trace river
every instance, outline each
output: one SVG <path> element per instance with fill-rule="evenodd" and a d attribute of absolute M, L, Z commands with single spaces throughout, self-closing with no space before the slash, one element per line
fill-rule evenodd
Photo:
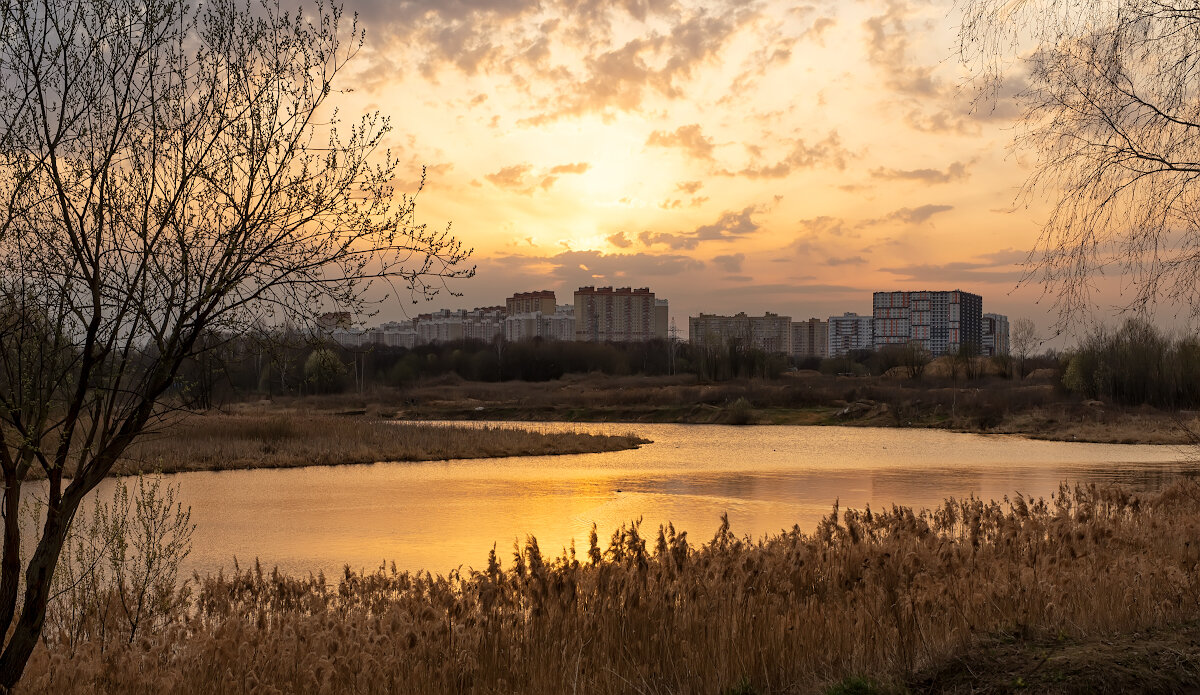
<path fill-rule="evenodd" d="M 583 556 L 593 522 L 603 542 L 620 523 L 642 518 L 644 533 L 652 538 L 660 523 L 671 521 L 695 543 L 709 539 L 726 511 L 735 533 L 757 537 L 796 525 L 810 531 L 837 499 L 843 507 L 934 506 L 950 495 L 998 499 L 1017 493 L 1048 497 L 1062 482 L 1119 482 L 1141 489 L 1156 489 L 1191 467 L 1196 452 L 1185 447 L 1116 445 L 1035 441 L 1013 436 L 983 436 L 932 430 L 833 427 L 551 423 L 532 427 L 637 434 L 655 441 L 636 450 L 594 454 L 177 474 L 170 477 L 197 526 L 185 572 L 230 568 L 235 557 L 244 568 L 258 558 L 264 566 L 301 574 L 322 571 L 332 580 L 345 564 L 370 570 L 386 560 L 404 569 L 443 573 L 455 567 L 482 567 L 493 544 L 507 567 L 514 542 L 535 535 L 545 555 L 557 554 L 573 540 Z"/>

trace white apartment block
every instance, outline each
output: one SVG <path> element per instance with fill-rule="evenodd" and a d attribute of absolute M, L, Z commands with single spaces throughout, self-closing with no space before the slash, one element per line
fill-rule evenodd
<path fill-rule="evenodd" d="M 689 317 L 689 341 L 697 347 L 723 349 L 732 344 L 756 348 L 765 352 L 792 354 L 792 318 L 767 312 L 761 317 L 749 316 L 743 312 L 732 316 L 701 314 L 696 317 Z"/>
<path fill-rule="evenodd" d="M 658 326 L 656 318 L 660 313 L 665 316 L 666 307 L 659 311 L 654 293 L 647 288 L 621 288 L 584 286 L 574 292 L 575 340 L 590 342 L 641 342 L 666 336 L 666 325 Z"/>
<path fill-rule="evenodd" d="M 545 314 L 540 311 L 520 313 L 506 317 L 504 323 L 504 338 L 513 342 L 538 338 L 547 340 L 570 341 L 575 339 L 575 307 L 571 305 L 559 305 L 552 314 Z"/>
<path fill-rule="evenodd" d="M 824 358 L 829 356 L 829 325 L 827 321 L 811 317 L 808 321 L 794 321 L 791 326 L 792 334 L 792 346 L 791 355 L 797 359 L 802 359 L 812 357 Z"/>
<path fill-rule="evenodd" d="M 462 310 L 454 311 L 444 309 L 433 313 L 419 315 L 416 320 L 417 344 L 445 343 L 463 340 L 464 318 L 466 312 Z"/>
<path fill-rule="evenodd" d="M 369 329 L 366 333 L 367 343 L 374 346 L 397 348 L 414 348 L 417 340 L 417 332 L 411 320 L 403 322 L 387 322 L 375 328 Z"/>
<path fill-rule="evenodd" d="M 852 312 L 847 312 L 840 316 L 831 316 L 828 320 L 828 357 L 844 356 L 855 350 L 874 350 L 874 332 L 873 328 L 874 320 L 873 316 L 862 316 Z"/>
<path fill-rule="evenodd" d="M 1007 316 L 993 313 L 984 313 L 983 317 L 982 354 L 989 356 L 1004 355 L 1010 354 L 1010 343 L 1009 322 Z"/>

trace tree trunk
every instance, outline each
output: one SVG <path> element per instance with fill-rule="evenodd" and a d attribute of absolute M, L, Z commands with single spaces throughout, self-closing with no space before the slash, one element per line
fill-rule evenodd
<path fill-rule="evenodd" d="M 5 471 L 4 480 L 5 487 L 3 507 L 4 513 L 4 535 L 3 556 L 0 560 L 0 635 L 6 634 L 15 614 L 20 571 L 20 483 L 15 472 Z"/>
<path fill-rule="evenodd" d="M 41 634 L 51 589 L 51 581 L 65 540 L 70 519 L 73 515 L 74 506 L 69 514 L 63 514 L 66 504 L 56 510 L 48 510 L 42 537 L 28 565 L 24 603 L 20 617 L 5 649 L 0 657 L 0 689 L 6 692 L 12 689 L 19 680 Z"/>

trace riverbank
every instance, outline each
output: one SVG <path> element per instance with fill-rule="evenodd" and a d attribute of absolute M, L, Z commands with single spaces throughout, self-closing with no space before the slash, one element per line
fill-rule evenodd
<path fill-rule="evenodd" d="M 777 380 L 745 380 L 702 384 L 692 376 L 660 377 L 615 377 L 576 375 L 548 382 L 471 382 L 448 376 L 400 389 L 382 389 L 369 394 L 279 399 L 275 407 L 310 410 L 355 410 L 407 420 L 470 420 L 725 424 L 824 425 L 933 428 L 972 433 L 1020 435 L 1038 439 L 1133 444 L 1189 444 L 1200 431 L 1200 413 L 1124 407 L 1076 397 L 1057 388 L 1054 374 L 1043 374 L 1017 381 L 991 377 L 964 384 L 930 378 L 916 382 L 874 377 L 841 377 L 799 372 Z"/>
<path fill-rule="evenodd" d="M 626 525 L 609 538 L 552 558 L 531 537 L 513 553 L 494 552 L 481 568 L 437 576 L 393 570 L 345 571 L 334 589 L 321 577 L 294 577 L 253 568 L 205 578 L 187 589 L 195 601 L 166 601 L 137 628 L 106 612 L 67 631 L 50 622 L 17 692 L 172 692 L 183 695 L 235 689 L 280 692 L 564 693 L 577 692 L 694 692 L 748 695 L 824 692 L 1064 692 L 1173 691 L 1196 684 L 1196 624 L 1200 617 L 1200 552 L 1192 541 L 1200 527 L 1200 483 L 1185 479 L 1158 493 L 1136 495 L 1118 488 L 1064 487 L 1051 502 L 1015 497 L 1011 503 L 950 499 L 934 510 L 834 511 L 810 535 L 797 529 L 756 540 L 739 536 L 724 523 L 707 543 L 673 531 Z M 92 606 L 75 606 L 54 616 L 91 615 Z"/>
<path fill-rule="evenodd" d="M 538 431 L 536 427 L 502 427 L 454 426 L 397 422 L 356 412 L 348 415 L 276 409 L 268 411 L 244 409 L 233 414 L 186 414 L 137 442 L 113 469 L 119 475 L 153 472 L 172 473 L 176 472 L 358 464 L 385 461 L 419 461 L 590 453 L 630 449 L 649 442 L 634 435 L 605 435 L 577 432 Z"/>

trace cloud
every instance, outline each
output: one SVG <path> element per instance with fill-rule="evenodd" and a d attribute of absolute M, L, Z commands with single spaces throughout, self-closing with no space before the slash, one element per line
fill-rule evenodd
<path fill-rule="evenodd" d="M 520 120 L 525 125 L 543 125 L 563 118 L 595 113 L 610 117 L 617 113 L 638 111 L 647 97 L 653 94 L 673 100 L 687 98 L 687 87 L 699 67 L 714 61 L 737 32 L 757 15 L 755 10 L 732 3 L 715 9 L 704 7 L 688 10 L 675 6 L 677 16 L 665 32 L 647 28 L 646 32 L 623 43 L 587 51 L 582 61 L 582 69 L 564 67 L 557 72 L 556 88 L 544 101 L 541 112 Z"/>
<path fill-rule="evenodd" d="M 995 265 L 1006 265 L 1004 264 L 1018 265 L 1023 264 L 1030 259 L 1030 252 L 1010 248 L 997 251 L 978 255 L 977 258 Z"/>
<path fill-rule="evenodd" d="M 841 170 L 845 168 L 847 159 L 851 156 L 850 152 L 842 147 L 838 133 L 833 131 L 820 141 L 810 145 L 803 139 L 794 140 L 792 149 L 783 159 L 773 164 L 760 164 L 748 166 L 738 171 L 722 170 L 719 174 L 727 176 L 737 176 L 752 179 L 777 179 L 786 177 L 796 170 L 811 169 L 819 167 L 829 167 Z"/>
<path fill-rule="evenodd" d="M 653 131 L 646 141 L 647 146 L 669 147 L 679 148 L 685 151 L 691 157 L 703 160 L 712 160 L 714 147 L 713 140 L 702 133 L 701 127 L 697 124 L 681 126 L 671 133 L 664 131 Z"/>
<path fill-rule="evenodd" d="M 550 169 L 550 174 L 580 174 L 584 173 L 590 169 L 590 164 L 585 162 L 579 162 L 575 163 L 565 164 L 555 166 Z"/>
<path fill-rule="evenodd" d="M 864 225 L 870 225 L 888 222 L 898 222 L 910 224 L 922 224 L 934 216 L 955 209 L 950 205 L 925 204 L 916 208 L 903 207 L 893 211 L 881 218 L 867 221 Z"/>
<path fill-rule="evenodd" d="M 761 227 L 752 217 L 764 210 L 761 206 L 749 206 L 738 212 L 730 211 L 723 212 L 718 219 L 712 223 L 700 226 L 691 232 L 679 233 L 654 232 L 647 230 L 639 233 L 638 240 L 647 247 L 661 244 L 673 249 L 693 249 L 703 242 L 712 241 L 725 241 L 739 239 L 757 232 Z"/>
<path fill-rule="evenodd" d="M 811 235 L 821 235 L 842 236 L 847 234 L 848 230 L 847 222 L 843 218 L 828 216 L 818 216 L 818 217 L 802 219 L 798 223 L 802 230 Z"/>
<path fill-rule="evenodd" d="M 607 254 L 597 251 L 574 251 L 568 250 L 549 256 L 523 256 L 513 255 L 496 257 L 493 262 L 513 277 L 533 272 L 542 277 L 548 276 L 568 287 L 585 285 L 610 284 L 645 286 L 648 278 L 671 276 L 704 269 L 705 265 L 702 261 L 678 254 L 622 253 Z"/>
<path fill-rule="evenodd" d="M 977 255 L 971 261 L 958 261 L 941 264 L 913 264 L 880 268 L 880 270 L 896 275 L 907 281 L 958 283 L 991 283 L 1014 284 L 1024 278 L 1025 271 L 1018 267 L 1028 257 L 1028 253 L 1011 248 Z"/>
<path fill-rule="evenodd" d="M 486 180 L 499 188 L 526 195 L 532 194 L 538 188 L 546 190 L 550 189 L 563 174 L 581 174 L 589 170 L 590 164 L 582 162 L 554 166 L 538 174 L 534 174 L 534 167 L 528 163 L 523 163 L 502 168 L 496 172 L 483 176 Z"/>
<path fill-rule="evenodd" d="M 729 255 L 718 255 L 713 258 L 712 262 L 730 273 L 737 273 L 741 271 L 743 263 L 745 259 L 745 254 L 740 253 Z"/>
<path fill-rule="evenodd" d="M 867 35 L 868 61 L 883 73 L 885 86 L 891 90 L 902 94 L 926 99 L 942 95 L 942 85 L 933 75 L 935 66 L 914 65 L 908 62 L 909 42 L 909 30 L 905 23 L 909 10 L 908 4 L 898 0 L 891 0 L 885 14 L 869 18 L 864 24 Z"/>
<path fill-rule="evenodd" d="M 871 176 L 877 179 L 892 180 L 916 181 L 928 184 L 937 184 L 966 179 L 969 175 L 966 165 L 961 162 L 953 162 L 946 170 L 932 169 L 928 168 L 907 170 L 887 168 L 877 168 L 871 171 Z"/>
<path fill-rule="evenodd" d="M 824 261 L 825 265 L 831 266 L 856 265 L 864 264 L 868 261 L 859 255 L 853 255 L 855 256 L 841 257 L 832 257 L 828 258 Z"/>
<path fill-rule="evenodd" d="M 904 266 L 879 268 L 884 272 L 899 276 L 904 281 L 951 284 L 964 283 L 991 283 L 1014 284 L 1023 278 L 1024 270 L 997 270 L 988 265 L 965 262 L 952 262 L 944 264 L 913 264 Z"/>
<path fill-rule="evenodd" d="M 862 293 L 864 288 L 834 284 L 805 284 L 770 283 L 726 288 L 722 290 L 723 293 L 740 295 L 749 294 L 778 295 L 819 295 L 837 293 Z"/>
<path fill-rule="evenodd" d="M 485 175 L 485 179 L 497 187 L 513 190 L 527 188 L 526 177 L 533 169 L 532 165 L 528 163 L 523 163 L 502 168 L 496 172 Z"/>
<path fill-rule="evenodd" d="M 605 239 L 612 245 L 621 248 L 627 248 L 631 246 L 633 242 L 630 240 L 625 231 L 620 231 L 609 236 Z"/>
<path fill-rule="evenodd" d="M 837 20 L 831 17 L 818 17 L 809 28 L 802 33 L 801 37 L 810 39 L 824 47 L 824 33 L 837 24 Z"/>
<path fill-rule="evenodd" d="M 676 184 L 675 190 L 690 195 L 694 194 L 701 189 L 704 185 L 702 181 L 697 180 L 695 181 L 687 181 Z"/>

